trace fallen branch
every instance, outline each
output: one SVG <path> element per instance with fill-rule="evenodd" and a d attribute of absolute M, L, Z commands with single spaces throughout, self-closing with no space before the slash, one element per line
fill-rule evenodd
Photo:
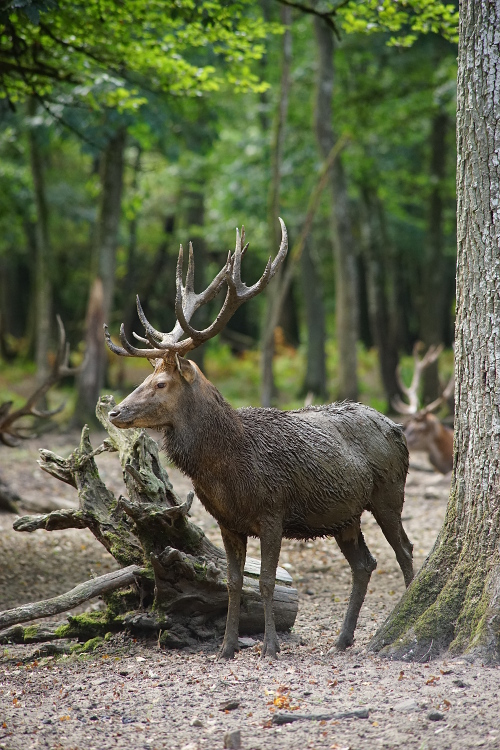
<path fill-rule="evenodd" d="M 272 724 L 277 725 L 282 725 L 299 721 L 309 720 L 316 721 L 325 721 L 349 718 L 358 718 L 365 719 L 369 717 L 369 710 L 365 708 L 335 713 L 315 714 L 281 713 L 273 714 Z"/>
<path fill-rule="evenodd" d="M 24 622 L 65 612 L 93 598 L 126 586 L 134 582 L 143 569 L 136 565 L 131 565 L 125 568 L 108 573 L 80 584 L 64 594 L 49 599 L 23 605 L 0 613 L 0 629 Z"/>

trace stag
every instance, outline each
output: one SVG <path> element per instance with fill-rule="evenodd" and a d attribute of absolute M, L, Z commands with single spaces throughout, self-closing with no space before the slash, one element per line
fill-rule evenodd
<path fill-rule="evenodd" d="M 402 380 L 399 366 L 397 370 L 397 378 L 401 391 L 408 398 L 408 403 L 403 402 L 398 396 L 393 399 L 392 404 L 398 413 L 410 416 L 404 427 L 409 450 L 425 451 L 433 467 L 442 474 L 448 474 L 453 469 L 453 430 L 442 423 L 433 412 L 449 399 L 453 392 L 455 378 L 451 378 L 439 397 L 424 407 L 421 407 L 418 394 L 421 377 L 424 370 L 437 360 L 443 349 L 442 345 L 436 346 L 430 346 L 424 356 L 420 357 L 421 343 L 417 342 L 413 348 L 414 366 L 411 384 L 407 387 Z"/>
<path fill-rule="evenodd" d="M 232 408 L 193 362 L 183 356 L 221 331 L 239 306 L 261 292 L 278 270 L 287 253 L 287 232 L 281 219 L 282 241 L 275 260 L 269 259 L 262 277 L 250 288 L 241 279 L 241 263 L 248 246 L 244 244 L 244 229 L 236 234 L 236 249 L 204 292 L 195 294 L 193 250 L 190 244 L 186 281 L 183 285 L 183 249 L 179 254 L 176 278 L 176 323 L 171 333 L 163 333 L 151 327 L 137 299 L 138 313 L 147 337 L 134 336 L 150 348 L 136 348 L 127 339 L 122 325 L 120 333 L 121 347 L 113 343 L 106 328 L 107 345 L 118 355 L 154 359 L 154 372 L 109 414 L 111 421 L 119 428 L 142 427 L 162 429 L 165 449 L 173 463 L 191 478 L 197 496 L 218 522 L 226 552 L 229 601 L 225 634 L 220 656 L 231 659 L 238 647 L 239 613 L 248 535 L 260 538 L 261 549 L 260 590 L 264 606 L 265 630 L 261 655 L 275 658 L 279 648 L 272 608 L 275 579 L 282 538 L 306 539 L 333 534 L 352 571 L 352 589 L 344 622 L 336 646 L 342 650 L 353 643 L 355 627 L 375 562 L 360 531 L 360 517 L 364 510 L 371 511 L 394 550 L 407 586 L 413 578 L 412 548 L 401 522 L 408 454 L 402 428 L 369 407 L 354 403 L 331 404 L 285 412 L 272 408 Z M 212 300 L 224 284 L 227 288 L 225 300 L 215 321 L 203 330 L 197 330 L 189 323 L 193 314 L 202 305 Z"/>

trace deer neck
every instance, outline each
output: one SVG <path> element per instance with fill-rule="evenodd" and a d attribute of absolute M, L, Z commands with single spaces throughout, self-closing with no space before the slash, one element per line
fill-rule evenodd
<path fill-rule="evenodd" d="M 436 424 L 433 431 L 433 435 L 429 447 L 429 458 L 433 466 L 443 473 L 447 473 L 452 470 L 453 458 L 453 431 L 440 424 Z"/>
<path fill-rule="evenodd" d="M 175 465 L 192 479 L 195 484 L 212 480 L 223 473 L 227 478 L 229 456 L 234 467 L 238 462 L 238 454 L 244 451 L 244 431 L 237 413 L 225 400 L 216 388 L 206 380 L 201 389 L 194 389 L 180 405 L 175 418 L 164 430 L 164 449 Z"/>

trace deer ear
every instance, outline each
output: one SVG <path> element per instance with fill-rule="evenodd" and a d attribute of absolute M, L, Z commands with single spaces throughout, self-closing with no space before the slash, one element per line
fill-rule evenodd
<path fill-rule="evenodd" d="M 181 357 L 176 353 L 175 357 L 176 363 L 177 368 L 182 377 L 189 383 L 193 382 L 196 376 L 196 370 L 192 363 L 187 359 Z"/>

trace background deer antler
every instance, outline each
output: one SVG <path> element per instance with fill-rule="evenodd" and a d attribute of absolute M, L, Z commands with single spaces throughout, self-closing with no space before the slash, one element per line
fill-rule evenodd
<path fill-rule="evenodd" d="M 49 375 L 27 400 L 24 405 L 11 413 L 12 400 L 0 404 L 0 440 L 5 444 L 12 447 L 18 444 L 19 440 L 32 437 L 33 432 L 15 425 L 18 420 L 25 416 L 31 416 L 41 418 L 48 418 L 60 412 L 64 407 L 64 403 L 53 410 L 46 410 L 36 409 L 37 405 L 53 385 L 66 376 L 77 374 L 81 368 L 69 368 L 69 345 L 66 341 L 65 329 L 59 316 L 56 316 L 59 330 L 59 342 L 57 352 Z"/>
<path fill-rule="evenodd" d="M 403 402 L 402 399 L 397 396 L 391 400 L 392 405 L 396 410 L 400 414 L 414 415 L 420 412 L 418 391 L 422 374 L 427 367 L 438 359 L 443 349 L 443 344 L 430 346 L 424 356 L 420 357 L 423 346 L 422 342 L 416 342 L 413 348 L 414 367 L 412 379 L 410 385 L 406 386 L 402 379 L 400 365 L 398 365 L 396 372 L 397 381 L 402 392 L 408 399 L 408 403 Z M 435 408 L 450 395 L 445 395 L 450 387 L 453 388 L 453 377 L 442 395 L 434 402 L 425 407 L 425 411 L 430 411 Z"/>

